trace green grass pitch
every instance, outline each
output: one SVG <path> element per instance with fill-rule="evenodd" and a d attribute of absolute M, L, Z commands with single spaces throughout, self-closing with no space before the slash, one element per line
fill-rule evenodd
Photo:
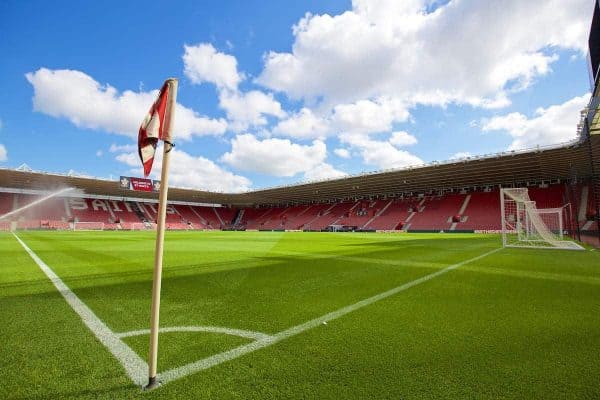
<path fill-rule="evenodd" d="M 600 399 L 600 252 L 518 249 L 503 249 L 333 319 L 259 349 L 167 383 L 153 391 L 143 392 L 132 382 L 117 359 L 99 342 L 10 232 L 0 235 L 0 399 L 172 399 L 176 398 L 213 399 L 462 399 L 506 398 L 523 399 Z M 501 247 L 497 235 L 439 234 L 356 234 L 245 232 L 167 232 L 166 237 L 160 326 L 165 327 L 222 327 L 273 335 Z M 149 327 L 154 232 L 19 232 L 19 236 L 113 332 L 127 332 Z M 252 338 L 216 332 L 172 332 L 160 334 L 159 373 L 254 342 Z M 121 339 L 146 361 L 149 335 Z"/>

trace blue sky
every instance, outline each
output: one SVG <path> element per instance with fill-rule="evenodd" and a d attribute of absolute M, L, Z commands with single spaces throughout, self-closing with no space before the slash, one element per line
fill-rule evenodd
<path fill-rule="evenodd" d="M 509 0 L 502 3 L 470 0 L 439 1 L 423 0 L 288 1 L 238 1 L 208 2 L 77 2 L 7 1 L 0 3 L 0 91 L 0 166 L 14 168 L 25 163 L 35 170 L 96 176 L 141 175 L 141 166 L 134 147 L 137 129 L 163 80 L 172 75 L 180 79 L 175 135 L 177 146 L 170 177 L 175 186 L 224 191 L 239 191 L 411 165 L 466 156 L 559 143 L 575 138 L 579 111 L 586 104 L 589 88 L 586 59 L 586 44 L 593 2 L 586 0 L 558 0 L 554 2 L 528 2 Z"/>

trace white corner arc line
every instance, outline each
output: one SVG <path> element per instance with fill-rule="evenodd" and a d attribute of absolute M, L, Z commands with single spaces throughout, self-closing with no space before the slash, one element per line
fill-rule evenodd
<path fill-rule="evenodd" d="M 87 305 L 83 303 L 57 275 L 54 271 L 37 256 L 17 235 L 13 233 L 15 238 L 49 279 L 71 307 L 80 317 L 84 323 L 104 346 L 109 350 L 118 361 L 122 364 L 131 380 L 138 385 L 146 384 L 148 367 L 147 363 L 143 360 L 108 327 L 99 319 Z"/>
<path fill-rule="evenodd" d="M 159 328 L 159 333 L 180 332 L 196 332 L 217 333 L 257 340 L 266 340 L 272 338 L 272 336 L 264 333 L 239 329 L 213 326 L 180 326 L 176 327 L 163 327 Z M 150 329 L 139 330 L 117 333 L 116 336 L 120 338 L 130 337 L 150 334 Z"/>
<path fill-rule="evenodd" d="M 416 279 L 394 288 L 355 303 L 275 334 L 270 337 L 247 344 L 203 359 L 180 367 L 169 370 L 159 374 L 159 380 L 164 384 L 183 377 L 240 357 L 244 355 L 272 345 L 278 342 L 319 326 L 324 322 L 330 321 L 341 317 L 352 312 L 396 294 L 445 274 L 466 264 L 477 261 L 503 249 L 497 248 L 480 255 L 449 266 L 435 272 Z"/>

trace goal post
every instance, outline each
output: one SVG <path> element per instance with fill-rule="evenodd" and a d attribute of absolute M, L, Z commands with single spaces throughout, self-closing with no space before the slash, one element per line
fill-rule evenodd
<path fill-rule="evenodd" d="M 530 199 L 527 188 L 504 188 L 500 189 L 501 203 L 502 240 L 504 247 L 515 247 L 548 248 L 578 250 L 585 249 L 573 241 L 564 239 L 565 224 L 568 220 L 568 207 L 538 209 L 535 202 Z"/>

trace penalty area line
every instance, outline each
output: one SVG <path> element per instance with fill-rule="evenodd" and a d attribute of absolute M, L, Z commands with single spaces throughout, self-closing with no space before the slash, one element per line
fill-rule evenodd
<path fill-rule="evenodd" d="M 360 301 L 306 322 L 302 324 L 292 327 L 266 338 L 244 345 L 229 350 L 180 367 L 169 370 L 159 374 L 159 381 L 164 384 L 237 358 L 260 349 L 267 347 L 321 325 L 325 322 L 337 319 L 345 315 L 365 307 L 379 301 L 426 282 L 445 274 L 462 266 L 482 259 L 501 250 L 503 248 L 497 248 L 480 255 L 446 267 L 433 273 L 429 274 L 406 283 L 389 290 Z"/>
<path fill-rule="evenodd" d="M 20 244 L 53 284 L 66 301 L 96 337 L 113 355 L 123 366 L 133 383 L 140 385 L 144 385 L 147 381 L 147 375 L 148 365 L 101 320 L 100 320 L 86 304 L 81 301 L 47 264 L 43 261 L 13 232 L 13 235 Z"/>

